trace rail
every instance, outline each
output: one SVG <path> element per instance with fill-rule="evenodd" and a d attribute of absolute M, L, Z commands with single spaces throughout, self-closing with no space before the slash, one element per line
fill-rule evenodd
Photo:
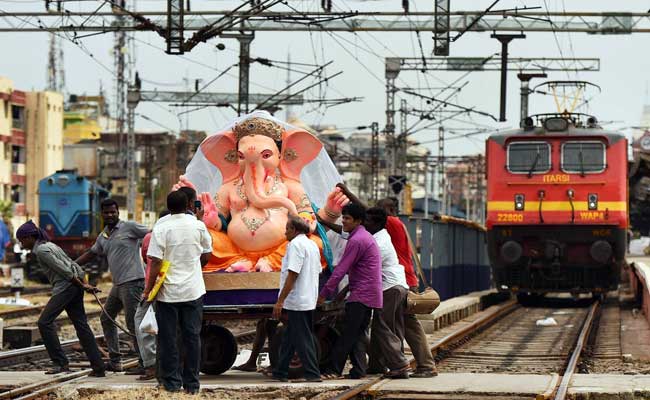
<path fill-rule="evenodd" d="M 45 307 L 46 303 L 42 305 L 21 307 L 14 309 L 0 311 L 0 318 L 6 319 L 11 319 L 25 317 L 39 314 Z M 99 299 L 104 303 L 109 296 L 104 296 Z M 90 312 L 86 314 L 91 314 Z"/>
<path fill-rule="evenodd" d="M 594 317 L 600 306 L 600 302 L 596 301 L 592 305 L 588 314 L 585 318 L 581 331 L 564 373 L 561 380 L 555 378 L 554 385 L 550 386 L 554 389 L 548 391 L 543 394 L 537 396 L 537 400 L 545 400 L 550 398 L 555 393 L 554 400 L 565 400 L 567 397 L 569 385 L 573 377 L 579 360 L 592 328 Z"/>
<path fill-rule="evenodd" d="M 38 398 L 52 392 L 62 386 L 81 379 L 87 376 L 93 371 L 89 369 L 82 370 L 57 376 L 28 385 L 0 393 L 0 400 L 7 399 L 23 399 L 25 400 Z M 21 349 L 0 354 L 0 362 L 18 358 L 22 359 L 31 355 L 39 354 L 45 351 L 45 347 L 41 345 L 25 349 Z M 252 341 L 255 336 L 256 330 L 249 330 L 234 335 L 238 342 Z M 125 369 L 137 366 L 139 360 L 133 359 L 122 364 Z M 78 342 L 78 340 L 71 340 L 62 343 L 63 348 L 69 348 Z M 96 339 L 103 338 L 103 335 L 97 335 Z"/>
<path fill-rule="evenodd" d="M 471 323 L 452 332 L 432 344 L 430 348 L 432 353 L 445 346 L 448 346 L 467 336 L 472 334 L 485 327 L 493 323 L 500 318 L 513 311 L 519 306 L 515 300 L 509 300 Z M 373 386 L 389 380 L 380 376 L 363 382 L 331 398 L 333 400 L 350 400 L 364 392 L 368 391 Z M 415 363 L 415 358 L 410 358 L 409 363 L 412 367 Z"/>

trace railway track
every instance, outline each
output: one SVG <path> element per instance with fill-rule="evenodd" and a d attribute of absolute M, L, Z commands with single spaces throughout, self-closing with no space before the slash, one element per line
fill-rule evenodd
<path fill-rule="evenodd" d="M 450 351 L 438 352 L 439 372 L 526 373 L 539 374 L 560 373 L 564 367 L 589 310 L 584 308 L 537 308 L 519 307 L 496 324 L 465 343 Z M 548 320 L 552 319 L 557 325 L 537 325 L 537 321 Z"/>
<path fill-rule="evenodd" d="M 23 307 L 17 307 L 16 309 L 12 309 L 0 311 L 0 317 L 6 321 L 8 320 L 26 317 L 32 316 L 39 315 L 44 308 L 46 304 L 31 306 Z M 104 303 L 108 296 L 104 296 L 99 299 Z M 87 312 L 87 315 L 90 316 L 92 312 Z M 92 302 L 94 305 L 94 298 Z"/>
<path fill-rule="evenodd" d="M 485 314 L 481 317 L 471 322 L 465 323 L 458 323 L 458 328 L 431 343 L 431 351 L 436 352 L 446 346 L 450 346 L 459 341 L 467 338 L 476 332 L 492 324 L 504 316 L 510 313 L 520 306 L 514 300 L 510 300 L 498 306 L 494 306 L 491 311 Z M 331 398 L 333 400 L 350 400 L 355 398 L 365 392 L 373 386 L 381 383 L 386 380 L 379 376 L 366 381 L 346 390 Z M 415 361 L 412 357 L 409 361 L 412 367 L 415 365 Z"/>
<path fill-rule="evenodd" d="M 547 391 L 538 395 L 537 400 L 545 400 L 549 399 L 562 400 L 566 398 L 569 383 L 577 367 L 599 309 L 600 303 L 596 302 L 587 308 L 542 308 L 538 309 L 524 308 L 513 301 L 509 301 L 491 310 L 472 322 L 458 322 L 457 327 L 443 336 L 436 339 L 430 344 L 431 350 L 436 356 L 439 372 L 505 372 L 554 374 L 555 378 Z M 372 394 L 372 386 L 380 387 L 386 380 L 376 376 L 340 393 L 331 398 L 337 400 L 348 400 Z M 536 321 L 550 316 L 557 320 L 558 326 L 537 326 Z M 415 362 L 412 358 L 410 365 L 414 366 Z"/>
<path fill-rule="evenodd" d="M 52 287 L 48 285 L 44 285 L 40 286 L 28 286 L 19 291 L 21 295 L 41 295 L 51 293 Z M 15 295 L 11 287 L 0 287 L 0 297 L 6 297 Z"/>
<path fill-rule="evenodd" d="M 61 375 L 60 374 L 26 386 L 12 389 L 4 392 L 0 392 L 0 400 L 9 399 L 22 399 L 26 400 L 39 398 L 55 391 L 61 387 L 82 379 L 90 373 L 92 369 L 84 369 Z M 19 363 L 31 362 L 48 357 L 45 347 L 41 345 L 28 348 L 11 351 L 0 354 L 0 368 L 9 365 L 15 365 Z M 239 344 L 243 344 L 248 343 L 254 340 L 256 331 L 250 330 L 235 334 L 235 338 Z M 67 351 L 71 351 L 73 347 L 80 342 L 77 340 L 70 340 L 62 343 L 62 347 Z M 138 359 L 132 359 L 123 363 L 123 367 L 126 369 L 137 366 Z M 95 338 L 98 339 L 103 339 L 103 334 Z"/>

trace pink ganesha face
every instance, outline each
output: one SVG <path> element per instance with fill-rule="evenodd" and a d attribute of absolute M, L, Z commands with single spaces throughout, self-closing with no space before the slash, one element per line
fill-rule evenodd
<path fill-rule="evenodd" d="M 246 163 L 261 164 L 265 172 L 265 176 L 273 175 L 278 167 L 280 162 L 278 147 L 272 138 L 264 135 L 250 135 L 241 138 L 238 144 L 238 154 L 240 171 L 244 171 Z"/>

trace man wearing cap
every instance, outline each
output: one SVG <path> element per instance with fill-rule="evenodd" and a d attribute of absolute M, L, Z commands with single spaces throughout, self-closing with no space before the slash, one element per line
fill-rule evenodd
<path fill-rule="evenodd" d="M 92 331 L 88 324 L 83 301 L 84 290 L 93 294 L 99 290 L 83 281 L 83 270 L 63 252 L 61 248 L 48 240 L 47 234 L 30 220 L 19 228 L 16 235 L 23 248 L 31 250 L 40 264 L 53 288 L 51 297 L 40 315 L 38 322 L 38 327 L 45 346 L 53 363 L 54 367 L 46 371 L 46 374 L 54 374 L 69 371 L 69 361 L 62 348 L 57 334 L 56 319 L 64 309 L 73 324 L 81 345 L 89 360 L 93 371 L 89 375 L 95 377 L 105 377 L 103 361 Z"/>

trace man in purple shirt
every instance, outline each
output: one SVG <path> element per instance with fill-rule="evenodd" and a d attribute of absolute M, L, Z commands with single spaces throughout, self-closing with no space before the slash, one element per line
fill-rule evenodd
<path fill-rule="evenodd" d="M 369 324 L 373 309 L 381 309 L 383 300 L 381 266 L 381 255 L 378 247 L 372 235 L 366 231 L 362 223 L 365 219 L 365 209 L 357 204 L 351 203 L 343 207 L 342 214 L 343 232 L 349 233 L 348 241 L 343 256 L 319 295 L 318 304 L 322 304 L 326 298 L 335 293 L 339 282 L 348 273 L 350 294 L 345 307 L 345 318 L 343 331 L 332 351 L 330 365 L 324 369 L 324 378 L 329 379 L 341 376 L 346 360 L 349 356 L 353 367 L 350 371 L 350 378 L 355 379 L 363 378 L 366 374 L 367 364 L 365 358 L 365 348 L 365 332 Z"/>

